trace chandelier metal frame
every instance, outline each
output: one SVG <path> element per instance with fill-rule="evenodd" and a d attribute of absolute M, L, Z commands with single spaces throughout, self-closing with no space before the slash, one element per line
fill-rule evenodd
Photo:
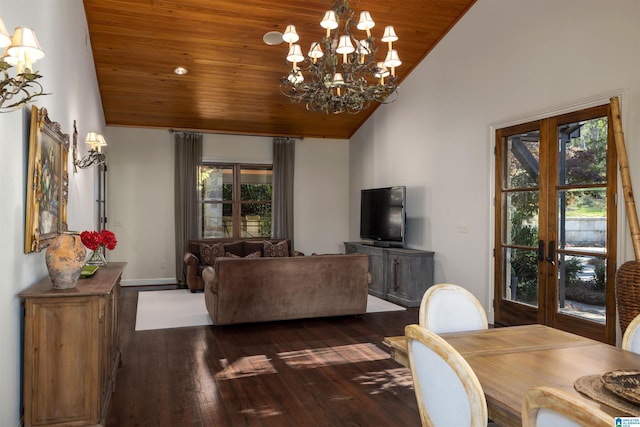
<path fill-rule="evenodd" d="M 280 91 L 294 103 L 304 103 L 309 111 L 322 111 L 328 114 L 337 114 L 345 112 L 355 114 L 370 107 L 374 103 L 391 103 L 397 98 L 397 88 L 398 80 L 395 74 L 395 68 L 401 64 L 397 52 L 391 44 L 398 39 L 392 26 L 387 26 L 381 41 L 388 43 L 389 50 L 384 62 L 376 62 L 378 48 L 370 30 L 375 24 L 368 12 L 361 12 L 359 22 L 354 21 L 355 13 L 348 0 L 330 0 L 330 9 L 320 24 L 327 32 L 320 42 L 313 42 L 307 57 L 303 57 L 300 45 L 294 43 L 300 40 L 293 25 L 287 26 L 282 39 L 290 45 L 287 60 L 293 64 L 288 74 L 280 79 Z M 366 37 L 359 41 L 354 34 L 353 27 L 366 32 Z"/>

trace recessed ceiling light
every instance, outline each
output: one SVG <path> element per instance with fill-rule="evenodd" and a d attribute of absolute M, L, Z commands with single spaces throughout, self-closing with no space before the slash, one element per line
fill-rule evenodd
<path fill-rule="evenodd" d="M 174 69 L 174 73 L 178 75 L 184 75 L 188 73 L 188 71 L 186 68 L 182 67 L 177 67 Z"/>
<path fill-rule="evenodd" d="M 263 41 L 268 45 L 277 45 L 282 43 L 283 41 L 282 37 L 282 33 L 277 31 L 271 31 L 266 33 L 265 33 L 263 37 Z"/>

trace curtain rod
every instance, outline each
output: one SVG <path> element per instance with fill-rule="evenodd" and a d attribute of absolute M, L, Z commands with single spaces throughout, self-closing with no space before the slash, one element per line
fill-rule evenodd
<path fill-rule="evenodd" d="M 260 134 L 241 134 L 228 132 L 206 131 L 184 130 L 169 128 L 168 131 L 171 134 L 175 133 L 196 134 L 216 134 L 221 135 L 244 136 L 269 137 L 277 137 L 290 138 L 295 139 L 304 140 L 304 136 L 288 136 Z"/>

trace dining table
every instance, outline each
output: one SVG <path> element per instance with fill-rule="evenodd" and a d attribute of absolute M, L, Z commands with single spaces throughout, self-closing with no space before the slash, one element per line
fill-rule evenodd
<path fill-rule="evenodd" d="M 612 403 L 617 397 L 608 392 L 607 399 L 600 399 L 597 393 L 588 395 L 576 390 L 575 384 L 589 378 L 598 378 L 607 372 L 623 370 L 640 370 L 640 355 L 608 344 L 540 324 L 493 328 L 474 331 L 440 334 L 444 339 L 465 358 L 475 373 L 483 388 L 486 397 L 489 419 L 501 426 L 522 426 L 521 405 L 526 392 L 532 387 L 549 386 L 564 390 L 576 396 L 587 405 L 594 406 L 615 417 L 640 415 L 640 406 L 626 400 Z M 405 366 L 409 364 L 406 338 L 402 336 L 384 338 L 384 342 L 389 346 L 392 358 Z"/>

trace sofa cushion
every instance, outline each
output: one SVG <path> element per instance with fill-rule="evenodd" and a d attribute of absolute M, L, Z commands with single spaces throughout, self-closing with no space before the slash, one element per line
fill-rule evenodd
<path fill-rule="evenodd" d="M 208 244 L 202 243 L 200 245 L 200 251 L 202 264 L 207 265 L 214 265 L 215 259 L 221 256 L 224 256 L 225 250 L 223 243 Z"/>
<path fill-rule="evenodd" d="M 288 257 L 289 253 L 288 242 L 285 240 L 275 244 L 264 240 L 263 251 L 265 257 Z"/>

